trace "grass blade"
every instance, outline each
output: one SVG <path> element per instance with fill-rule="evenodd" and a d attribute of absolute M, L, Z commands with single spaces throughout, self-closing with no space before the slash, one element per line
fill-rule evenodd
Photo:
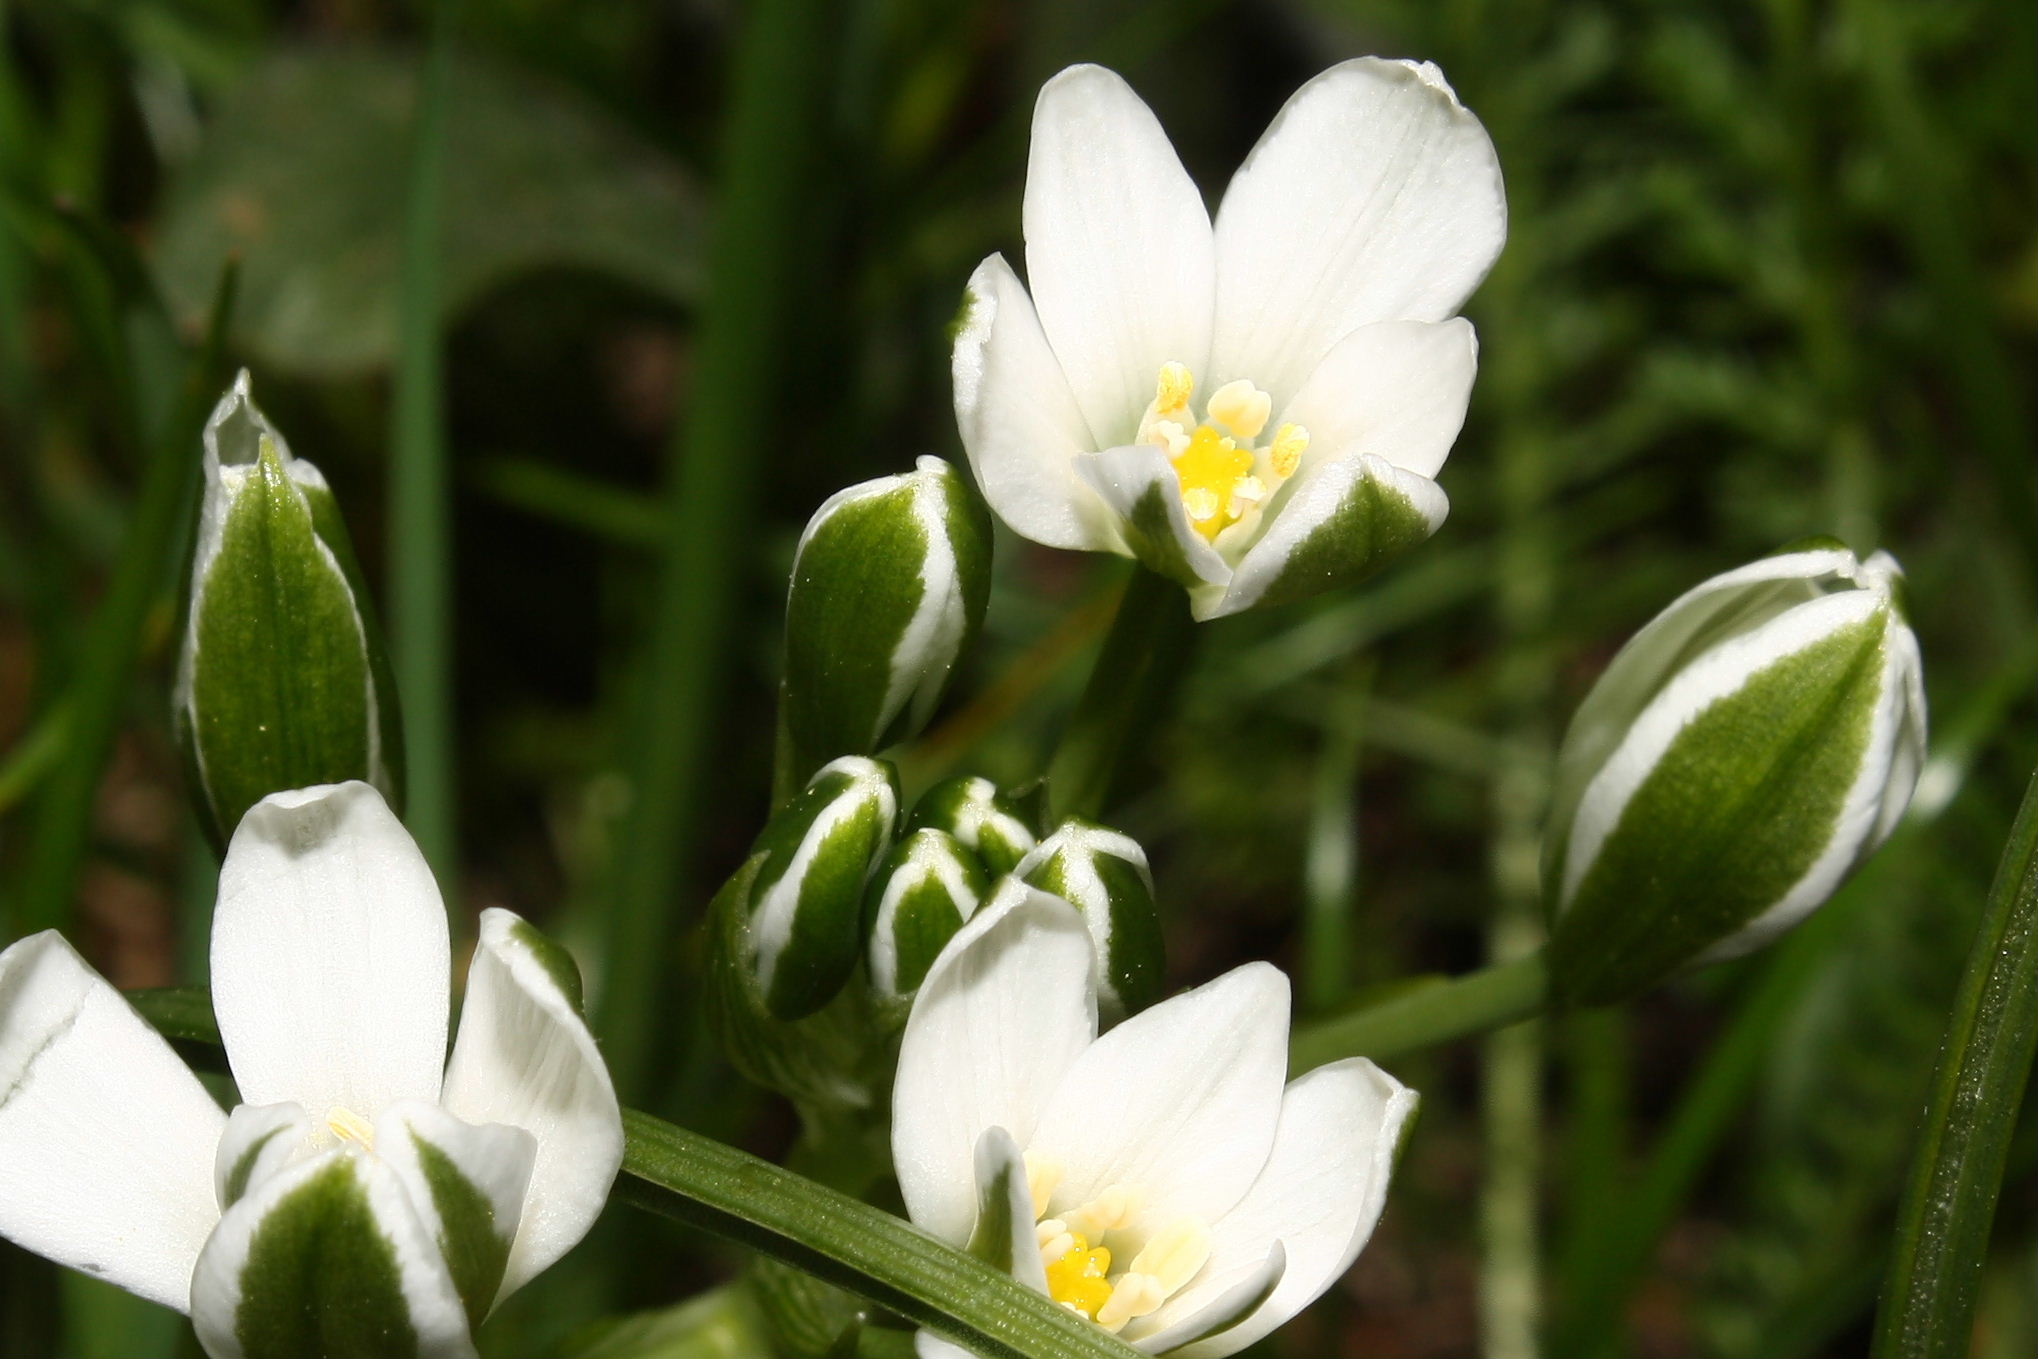
<path fill-rule="evenodd" d="M 1952 1012 L 1900 1212 L 1891 1265 L 1886 1278 L 1872 1352 L 1878 1359 L 1967 1353 L 1978 1289 L 2010 1144 L 2038 1044 L 2038 775 L 2034 775 L 2010 834 Z"/>

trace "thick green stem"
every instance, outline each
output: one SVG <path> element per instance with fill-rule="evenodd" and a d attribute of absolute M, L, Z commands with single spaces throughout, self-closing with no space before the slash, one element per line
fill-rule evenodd
<path fill-rule="evenodd" d="M 1543 954 L 1537 953 L 1456 978 L 1421 980 L 1370 1006 L 1297 1028 L 1291 1044 L 1290 1068 L 1298 1073 L 1345 1057 L 1362 1056 L 1382 1060 L 1438 1044 L 1515 1024 L 1543 1013 L 1549 983 Z"/>
<path fill-rule="evenodd" d="M 431 43 L 422 69 L 402 245 L 399 347 L 393 394 L 389 490 L 390 508 L 391 659 L 405 718 L 407 777 L 406 822 L 452 901 L 456 863 L 452 613 L 451 592 L 453 541 L 440 329 L 443 192 L 451 27 L 455 0 L 439 0 L 433 11 Z"/>
<path fill-rule="evenodd" d="M 2038 1046 L 2038 852 L 2038 776 L 2034 776 L 2012 828 L 1953 1009 L 1900 1210 L 1891 1265 L 1885 1280 L 1872 1352 L 1879 1359 L 1968 1353 L 1975 1305 L 2009 1148 Z"/>
<path fill-rule="evenodd" d="M 1135 567 L 1084 691 L 1063 734 L 1049 771 L 1049 795 L 1055 816 L 1101 817 L 1122 795 L 1124 778 L 1132 759 L 1143 750 L 1172 703 L 1186 669 L 1195 634 L 1183 588 L 1141 567 Z"/>
<path fill-rule="evenodd" d="M 748 528 L 760 483 L 757 450 L 771 447 L 772 389 L 784 376 L 794 285 L 817 203 L 812 166 L 829 102 L 834 67 L 828 59 L 834 7 L 793 0 L 761 0 L 750 6 L 736 55 L 721 157 L 722 176 L 688 407 L 676 431 L 663 530 L 663 559 L 639 701 L 642 715 L 629 731 L 634 805 L 611 909 L 598 1021 L 607 1057 L 619 1090 L 638 1096 L 647 1086 L 654 1044 L 670 1032 L 659 991 L 672 967 L 680 899 L 690 873 L 709 757 L 720 725 L 714 715 L 731 667 L 727 642 L 732 601 L 754 547 Z"/>

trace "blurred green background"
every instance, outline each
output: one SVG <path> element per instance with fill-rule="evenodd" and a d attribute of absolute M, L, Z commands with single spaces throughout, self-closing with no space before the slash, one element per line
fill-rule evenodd
<path fill-rule="evenodd" d="M 1933 756 L 1908 824 L 1832 906 L 1779 946 L 1616 1011 L 1574 1015 L 1396 1062 L 1425 1105 L 1380 1233 L 1346 1281 L 1263 1349 L 1267 1354 L 1850 1355 L 1863 1351 L 1913 1126 L 1980 903 L 2038 744 L 2038 488 L 2029 393 L 2038 323 L 2033 6 L 2013 0 L 1637 0 L 1597 3 L 886 0 L 754 35 L 744 4 L 469 0 L 444 19 L 438 173 L 415 153 L 425 10 L 382 0 L 0 0 L 0 938 L 61 922 L 118 985 L 202 981 L 213 863 L 187 811 L 164 715 L 175 631 L 174 556 L 159 543 L 196 446 L 159 456 L 179 377 L 228 254 L 242 263 L 229 358 L 252 368 L 258 401 L 334 485 L 394 627 L 422 796 L 412 815 L 466 921 L 500 902 L 560 933 L 582 958 L 627 1099 L 769 1155 L 787 1150 L 790 1119 L 727 1072 L 695 1036 L 689 927 L 765 812 L 784 575 L 800 524 L 832 488 L 959 450 L 949 410 L 945 329 L 971 267 L 994 248 L 1016 256 L 1026 128 L 1037 84 L 1072 60 L 1112 64 L 1151 102 L 1211 200 L 1289 91 L 1332 61 L 1369 52 L 1434 59 L 1498 143 L 1513 216 L 1506 254 L 1471 306 L 1484 359 L 1468 427 L 1442 477 L 1454 513 L 1435 541 L 1359 592 L 1214 624 L 1118 818 L 1153 854 L 1180 984 L 1258 956 L 1289 967 L 1307 1014 L 1418 972 L 1465 970 L 1538 941 L 1533 869 L 1549 758 L 1569 711 L 1625 636 L 1696 580 L 1810 532 L 1893 550 L 1908 570 L 1933 715 Z M 910 788 L 964 768 L 1014 782 L 1037 773 L 1082 680 L 1123 567 L 1003 539 L 986 638 L 944 719 L 901 757 Z M 668 1306 L 739 1268 L 717 1244 L 617 1206 L 574 1259 L 517 1296 L 480 1336 L 485 1354 L 734 1354 L 686 1314 L 591 1326 L 602 1315 Z M 182 1321 L 0 1245 L 0 1355 L 198 1353 Z M 2038 1137 L 2027 1105 L 1982 1292 L 1976 1355 L 2038 1353 Z"/>

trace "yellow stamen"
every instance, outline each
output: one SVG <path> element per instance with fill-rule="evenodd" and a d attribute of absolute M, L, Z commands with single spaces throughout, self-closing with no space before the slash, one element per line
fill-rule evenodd
<path fill-rule="evenodd" d="M 1131 1218 L 1137 1205 L 1136 1197 L 1123 1185 L 1111 1185 L 1095 1198 L 1063 1216 L 1069 1230 L 1081 1237 L 1101 1239 L 1104 1234 L 1120 1226 Z"/>
<path fill-rule="evenodd" d="M 1211 395 L 1206 405 L 1209 417 L 1221 422 L 1238 438 L 1248 440 L 1256 438 L 1265 426 L 1271 414 L 1271 396 L 1248 381 L 1242 379 L 1226 383 Z"/>
<path fill-rule="evenodd" d="M 1270 464 L 1275 474 L 1284 479 L 1294 474 L 1309 443 L 1309 435 L 1305 427 L 1292 423 L 1284 423 L 1278 429 L 1269 451 Z"/>
<path fill-rule="evenodd" d="M 336 1138 L 358 1144 L 365 1149 L 372 1150 L 374 1143 L 374 1131 L 371 1124 L 353 1111 L 342 1106 L 333 1106 L 326 1115 L 327 1127 Z"/>
<path fill-rule="evenodd" d="M 1046 1267 L 1049 1294 L 1054 1300 L 1088 1318 L 1096 1319 L 1099 1309 L 1112 1299 L 1114 1288 L 1106 1279 L 1111 1261 L 1110 1250 L 1101 1246 L 1092 1249 L 1082 1235 L 1074 1235 L 1070 1247 Z"/>
<path fill-rule="evenodd" d="M 1254 456 L 1208 424 L 1199 426 L 1191 436 L 1186 450 L 1173 460 L 1183 494 L 1183 502 L 1199 532 L 1212 539 L 1231 521 L 1231 516 L 1218 512 L 1228 507 L 1239 479 L 1250 474 Z"/>
<path fill-rule="evenodd" d="M 1170 1295 L 1194 1277 L 1207 1261 L 1210 1251 L 1210 1234 L 1202 1224 L 1192 1219 L 1182 1219 L 1171 1224 L 1153 1236 L 1134 1258 L 1129 1268 L 1132 1274 L 1151 1276 L 1157 1281 L 1164 1296 Z"/>
<path fill-rule="evenodd" d="M 1181 363 L 1170 361 L 1160 368 L 1153 408 L 1156 415 L 1167 415 L 1185 411 L 1194 392 L 1194 379 L 1187 367 Z"/>
<path fill-rule="evenodd" d="M 1129 1271 L 1112 1286 L 1109 1297 L 1094 1314 L 1094 1319 L 1100 1326 L 1115 1333 L 1131 1320 L 1158 1310 L 1168 1293 L 1154 1276 Z"/>
<path fill-rule="evenodd" d="M 1033 1213 L 1036 1220 L 1043 1218 L 1052 1195 L 1064 1176 L 1065 1169 L 1058 1161 L 1029 1151 L 1024 1154 L 1023 1162 L 1027 1176 Z"/>

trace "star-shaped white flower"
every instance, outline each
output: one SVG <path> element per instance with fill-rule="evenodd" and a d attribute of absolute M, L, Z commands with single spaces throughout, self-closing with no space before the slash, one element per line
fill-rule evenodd
<path fill-rule="evenodd" d="M 620 1112 L 608 1075 L 578 1009 L 578 977 L 557 947 L 506 910 L 484 912 L 458 1036 L 447 1061 L 450 961 L 445 909 L 426 862 L 374 788 L 358 782 L 274 794 L 251 808 L 235 832 L 222 869 L 211 951 L 214 1008 L 242 1102 L 228 1117 L 159 1035 L 52 930 L 0 952 L 0 1236 L 189 1315 L 213 1356 L 320 1353 L 472 1355 L 471 1330 L 495 1303 L 559 1258 L 585 1234 L 604 1204 L 623 1152 Z"/>
<path fill-rule="evenodd" d="M 1095 65 L 1068 68 L 1042 88 L 1035 114 L 1023 214 L 1030 295 L 1001 256 L 987 258 L 972 277 L 952 362 L 960 434 L 988 503 L 1017 533 L 1050 546 L 1128 554 L 1187 587 L 1200 619 L 1296 598 L 1354 580 L 1435 531 L 1448 507 L 1434 480 L 1462 424 L 1477 359 L 1474 333 L 1455 313 L 1491 267 L 1506 234 L 1500 169 L 1485 131 L 1432 65 L 1363 57 L 1331 68 L 1304 85 L 1282 109 L 1229 185 L 1214 223 L 1153 114 L 1117 75 Z"/>
<path fill-rule="evenodd" d="M 1289 987 L 1280 970 L 1255 962 L 1151 1007 L 1099 1037 L 1094 944 L 1078 913 L 1064 901 L 1007 878 L 937 958 L 922 985 L 903 1036 L 893 1105 L 895 1169 L 911 1219 L 937 1237 L 985 1257 L 1148 1353 L 1211 1357 L 1234 1353 L 1286 1321 L 1336 1281 L 1356 1258 L 1381 1212 L 1399 1134 L 1416 1096 L 1363 1058 L 1333 1063 L 1286 1083 Z M 923 1332 L 922 1355 L 953 1355 L 954 1347 Z"/>

